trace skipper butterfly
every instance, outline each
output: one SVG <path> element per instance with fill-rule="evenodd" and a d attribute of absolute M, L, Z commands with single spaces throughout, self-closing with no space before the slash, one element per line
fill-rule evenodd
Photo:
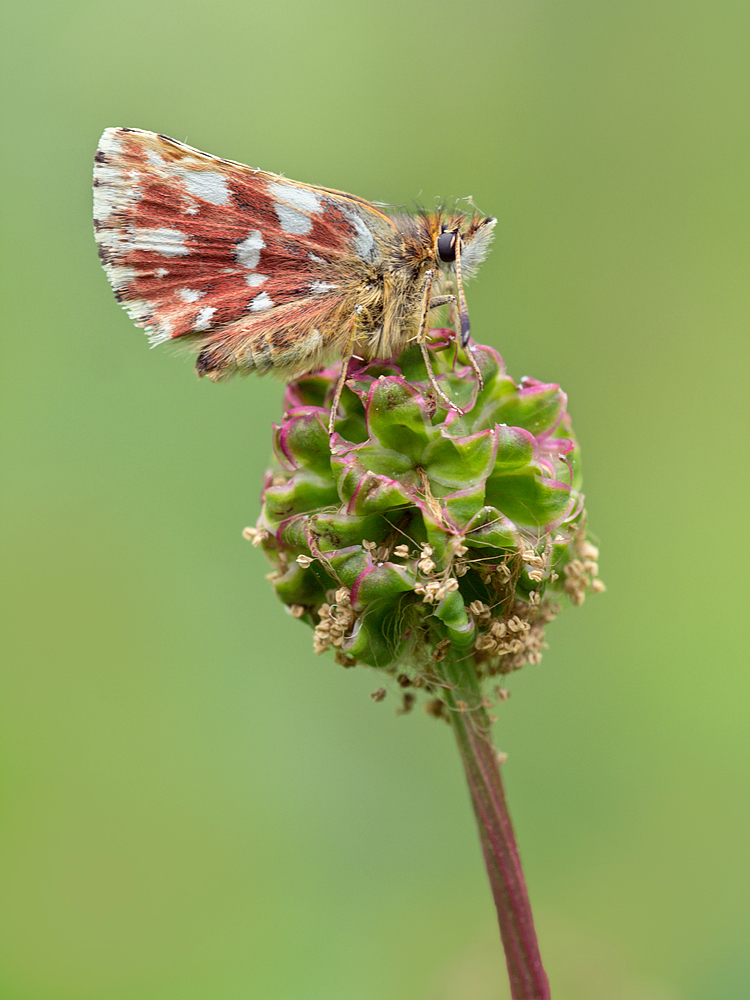
<path fill-rule="evenodd" d="M 386 211 L 361 198 L 330 189 L 309 185 L 206 154 L 166 136 L 130 128 L 107 128 L 94 158 L 94 226 L 100 257 L 115 294 L 136 324 L 146 330 L 152 345 L 176 339 L 198 349 L 196 372 L 217 381 L 237 373 L 273 371 L 288 380 L 340 356 L 344 363 L 331 410 L 331 433 L 350 358 L 384 359 L 400 352 L 412 340 L 420 344 L 434 391 L 449 407 L 453 405 L 434 375 L 426 345 L 428 311 L 447 303 L 457 310 L 461 340 L 481 386 L 481 374 L 472 353 L 468 315 L 462 280 L 473 275 L 489 250 L 495 218 L 452 212 L 410 214 Z"/>

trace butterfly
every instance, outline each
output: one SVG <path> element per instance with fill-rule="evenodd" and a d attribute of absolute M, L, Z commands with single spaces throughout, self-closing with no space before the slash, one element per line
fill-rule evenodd
<path fill-rule="evenodd" d="M 329 429 L 332 434 L 350 359 L 386 359 L 400 352 L 411 340 L 419 342 L 434 392 L 449 406 L 454 406 L 435 377 L 426 345 L 428 316 L 431 309 L 448 304 L 458 313 L 460 337 L 481 388 L 481 373 L 472 352 L 463 278 L 473 276 L 489 249 L 496 218 L 455 212 L 420 213 L 388 212 L 357 196 L 296 181 L 202 152 L 166 136 L 132 128 L 111 128 L 104 131 L 94 161 L 94 227 L 101 260 L 115 294 L 136 324 L 146 330 L 152 345 L 178 340 L 198 350 L 197 373 L 216 381 L 238 374 L 274 372 L 287 380 L 316 369 L 334 358 L 342 358 L 342 371 L 333 401 Z"/>

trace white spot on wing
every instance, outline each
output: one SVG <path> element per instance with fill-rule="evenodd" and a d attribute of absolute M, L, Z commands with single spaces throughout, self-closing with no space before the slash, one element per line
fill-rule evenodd
<path fill-rule="evenodd" d="M 267 292 L 262 292 L 252 300 L 249 307 L 250 311 L 258 311 L 272 307 L 274 304 Z"/>
<path fill-rule="evenodd" d="M 274 209 L 277 215 L 281 227 L 286 233 L 294 235 L 305 235 L 311 231 L 313 223 L 309 216 L 301 212 L 296 209 L 283 204 L 274 203 Z"/>
<path fill-rule="evenodd" d="M 124 252 L 140 251 L 157 253 L 164 256 L 187 255 L 189 251 L 185 244 L 187 238 L 185 234 L 169 228 L 145 229 L 131 227 L 124 233 L 118 249 Z"/>
<path fill-rule="evenodd" d="M 122 140 L 114 137 L 121 130 L 117 128 L 107 128 L 102 135 L 99 145 L 99 149 L 107 154 L 112 153 L 120 153 L 122 146 Z"/>
<path fill-rule="evenodd" d="M 187 288 L 178 289 L 178 297 L 184 301 L 189 303 L 193 303 L 197 301 L 205 295 L 206 292 Z"/>
<path fill-rule="evenodd" d="M 258 265 L 260 258 L 260 250 L 266 246 L 261 233 L 257 230 L 251 230 L 247 238 L 236 245 L 235 256 L 238 262 L 249 270 L 254 270 Z"/>
<path fill-rule="evenodd" d="M 205 330 L 209 328 L 211 319 L 216 311 L 216 307 L 205 307 L 198 312 L 194 325 L 194 330 Z"/>
<path fill-rule="evenodd" d="M 317 294 L 325 293 L 336 289 L 340 286 L 336 284 L 319 281 L 315 281 L 310 286 L 310 291 Z"/>
<path fill-rule="evenodd" d="M 116 292 L 123 292 L 133 283 L 136 277 L 135 271 L 131 268 L 126 266 L 114 264 L 105 264 L 105 270 L 111 285 Z M 130 309 L 130 302 L 125 307 Z"/>
<path fill-rule="evenodd" d="M 176 172 L 183 180 L 189 192 L 195 196 L 216 205 L 224 205 L 229 202 L 230 192 L 225 178 L 219 171 L 181 169 Z"/>
<path fill-rule="evenodd" d="M 101 222 L 109 216 L 114 209 L 123 207 L 123 199 L 136 201 L 138 197 L 137 188 L 129 180 L 123 191 L 123 177 L 120 167 L 111 165 L 110 158 L 116 159 L 122 150 L 122 140 L 115 137 L 120 130 L 111 128 L 105 130 L 99 142 L 98 153 L 103 154 L 104 162 L 100 162 L 101 156 L 96 157 L 94 171 L 94 218 Z M 96 237 L 101 241 L 99 232 Z"/>
<path fill-rule="evenodd" d="M 95 176 L 98 185 L 94 187 L 94 207 L 93 212 L 95 221 L 103 222 L 111 214 L 115 207 L 115 200 L 108 188 L 109 181 L 101 179 L 105 170 L 101 168 L 97 168 Z M 97 233 L 97 238 L 101 243 L 101 235 Z M 113 172 L 109 170 L 110 175 Z"/>
<path fill-rule="evenodd" d="M 353 242 L 356 250 L 360 257 L 366 261 L 372 261 L 376 255 L 375 240 L 373 234 L 359 215 L 353 208 L 337 203 L 340 210 L 350 222 L 354 228 L 357 234 Z"/>
<path fill-rule="evenodd" d="M 274 181 L 268 183 L 268 193 L 274 201 L 274 209 L 279 219 L 279 223 L 284 231 L 293 235 L 306 235 L 312 228 L 312 221 L 309 216 L 321 212 L 322 203 L 318 195 L 308 189 Z"/>
<path fill-rule="evenodd" d="M 246 284 L 250 287 L 257 287 L 264 283 L 267 279 L 267 275 L 256 273 L 250 273 L 246 275 L 245 280 Z"/>
<path fill-rule="evenodd" d="M 131 210 L 141 198 L 141 190 L 128 177 L 125 182 L 119 169 L 108 165 L 97 164 L 95 168 L 94 207 L 94 220 L 104 221 L 116 210 L 121 212 Z M 96 237 L 101 241 L 103 235 L 100 231 Z"/>
<path fill-rule="evenodd" d="M 155 276 L 159 278 L 163 278 L 169 274 L 169 270 L 159 267 L 155 272 Z"/>
<path fill-rule="evenodd" d="M 276 182 L 269 182 L 268 189 L 270 197 L 304 213 L 313 214 L 321 211 L 321 200 L 314 192 L 302 187 Z"/>

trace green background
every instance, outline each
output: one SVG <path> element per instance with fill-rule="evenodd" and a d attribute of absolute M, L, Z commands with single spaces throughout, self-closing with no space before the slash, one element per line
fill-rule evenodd
<path fill-rule="evenodd" d="M 514 676 L 496 728 L 497 744 L 510 754 L 504 771 L 555 1000 L 721 1000 L 750 994 L 748 935 L 748 362 L 750 5 L 745 2 L 432 2 L 98 2 L 7 4 L 4 34 L 3 220 L 4 646 L 0 997 L 4 1000 L 489 1000 L 508 996 L 490 897 L 451 733 L 421 713 L 397 719 L 395 691 L 379 706 L 367 696 L 382 680 L 364 669 L 347 672 L 311 652 L 311 634 L 273 599 L 262 558 L 239 534 L 257 516 L 259 487 L 283 390 L 269 378 L 218 386 L 194 379 L 190 360 L 153 350 L 115 303 L 96 257 L 90 221 L 91 159 L 103 127 L 125 125 L 161 131 L 221 156 L 395 205 L 468 195 L 499 220 L 495 247 L 469 294 L 475 337 L 500 349 L 511 373 L 562 383 L 582 445 L 587 503 L 608 591 L 557 619 L 543 663 Z"/>

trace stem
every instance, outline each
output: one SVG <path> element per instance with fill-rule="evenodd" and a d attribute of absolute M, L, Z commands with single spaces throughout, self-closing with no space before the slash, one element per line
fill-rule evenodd
<path fill-rule="evenodd" d="M 503 788 L 495 750 L 490 738 L 490 723 L 485 709 L 475 668 L 471 658 L 461 660 L 453 659 L 449 651 L 447 658 L 434 666 L 448 686 L 443 694 L 465 771 L 476 817 L 488 876 L 497 911 L 513 1000 L 550 1000 L 549 980 L 543 968 L 518 851 Z"/>

